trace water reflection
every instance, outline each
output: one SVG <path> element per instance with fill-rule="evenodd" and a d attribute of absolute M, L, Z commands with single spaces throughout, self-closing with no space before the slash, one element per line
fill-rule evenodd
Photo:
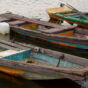
<path fill-rule="evenodd" d="M 0 73 L 0 88 L 30 88 L 28 87 L 33 88 L 80 88 L 80 86 L 74 82 L 70 80 L 65 79 L 57 80 L 45 80 L 47 81 L 43 80 L 36 81 L 38 80 L 33 81 L 25 80 L 19 77 L 16 77 L 10 76 L 4 73 Z"/>

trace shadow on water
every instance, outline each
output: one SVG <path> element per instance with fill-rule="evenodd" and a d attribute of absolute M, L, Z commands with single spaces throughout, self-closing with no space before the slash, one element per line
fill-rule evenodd
<path fill-rule="evenodd" d="M 24 80 L 24 79 L 17 77 L 18 78 L 10 76 L 9 76 L 5 74 L 3 74 L 7 77 L 1 76 L 0 77 L 0 88 L 30 88 L 28 87 L 33 88 L 81 88 L 80 85 L 79 85 L 71 80 L 67 79 L 62 79 L 58 80 L 60 79 L 56 80 L 42 80 L 36 81 L 38 80 L 34 81 Z M 88 51 L 79 49 L 74 49 L 61 46 L 57 45 L 53 45 L 49 43 L 43 42 L 42 43 L 36 40 L 37 39 L 32 39 L 28 37 L 28 39 L 24 37 L 25 38 L 20 38 L 20 36 L 18 41 L 18 37 L 17 36 L 17 41 L 25 42 L 24 41 L 27 40 L 29 41 L 26 41 L 26 43 L 31 43 L 31 44 L 46 48 L 62 52 L 71 54 L 83 57 L 88 58 Z M 3 75 L 1 72 L 0 75 Z M 16 38 L 15 39 L 16 41 Z M 3 77 L 5 78 L 2 78 Z"/>
<path fill-rule="evenodd" d="M 80 88 L 80 86 L 74 82 L 68 79 L 54 80 L 38 80 L 40 81 L 34 80 L 36 81 L 25 80 L 19 77 L 16 77 L 10 76 L 4 73 L 0 73 L 0 88 L 30 88 L 28 87 L 33 88 Z"/>

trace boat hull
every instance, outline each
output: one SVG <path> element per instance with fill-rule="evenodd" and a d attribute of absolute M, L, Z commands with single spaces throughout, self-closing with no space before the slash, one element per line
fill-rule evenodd
<path fill-rule="evenodd" d="M 84 49 L 87 50 L 88 49 L 88 45 L 80 45 L 80 41 L 79 40 L 79 44 L 73 43 L 75 42 L 72 43 L 62 41 L 54 40 L 53 38 L 49 38 L 46 34 L 45 38 L 42 34 L 43 33 L 38 33 L 35 31 L 27 32 L 23 30 L 18 28 L 18 29 L 13 31 L 13 28 L 11 31 L 11 40 L 17 39 L 16 38 L 16 37 L 20 39 L 24 42 L 24 41 L 28 43 L 30 43 L 30 42 L 31 37 L 33 40 L 33 38 L 41 42 L 47 42 L 48 44 L 48 42 L 54 45 L 62 46 L 67 47 L 80 49 Z M 23 36 L 25 37 L 21 39 L 21 36 Z M 83 44 L 85 42 L 86 43 L 88 42 L 84 41 L 83 40 Z M 14 38 L 13 35 L 13 34 L 16 35 Z M 27 41 L 25 40 L 29 40 L 29 41 Z M 76 42 L 78 41 L 74 41 Z M 18 35 L 19 36 L 17 36 L 17 35 Z M 58 39 L 59 39 L 59 38 L 58 37 Z M 63 41 L 63 38 L 62 39 Z M 60 38 L 60 40 L 61 40 L 61 39 Z M 70 41 L 71 41 L 71 40 L 70 39 Z"/>

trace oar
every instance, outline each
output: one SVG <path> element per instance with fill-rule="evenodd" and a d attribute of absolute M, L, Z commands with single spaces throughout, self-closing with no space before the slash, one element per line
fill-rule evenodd
<path fill-rule="evenodd" d="M 70 8 L 74 11 L 75 11 L 80 14 L 80 15 L 86 17 L 84 18 L 88 18 L 87 16 L 75 8 L 69 4 L 68 3 L 60 2 L 62 7 L 63 5 L 64 7 L 64 5 L 68 7 L 69 8 Z"/>

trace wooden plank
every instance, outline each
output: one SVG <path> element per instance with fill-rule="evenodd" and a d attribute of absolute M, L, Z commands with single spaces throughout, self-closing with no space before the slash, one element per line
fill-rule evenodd
<path fill-rule="evenodd" d="M 27 47 L 21 46 L 17 44 L 13 43 L 10 41 L 8 41 L 0 39 L 0 43 L 5 45 L 9 46 L 20 49 L 27 49 Z"/>
<path fill-rule="evenodd" d="M 82 34 L 88 36 L 88 29 L 78 28 L 78 26 L 75 30 L 76 33 Z"/>
<path fill-rule="evenodd" d="M 14 20 L 16 21 L 13 21 L 7 22 L 11 25 L 17 25 L 25 23 L 25 21 L 24 21 Z"/>
<path fill-rule="evenodd" d="M 55 34 L 53 33 L 57 34 L 55 33 L 61 33 L 72 30 L 75 31 L 72 29 L 66 29 L 60 28 L 62 29 L 54 28 L 44 30 L 41 28 L 42 29 L 37 29 L 40 31 L 47 34 Z"/>
<path fill-rule="evenodd" d="M 8 49 L 17 50 L 17 51 L 21 50 L 21 49 L 14 47 L 4 44 L 0 43 L 0 46 L 5 48 Z"/>
<path fill-rule="evenodd" d="M 62 28 L 65 29 L 63 28 L 67 29 L 65 28 L 71 29 L 76 27 L 72 26 L 62 26 L 58 24 L 50 23 L 51 22 L 42 21 L 30 18 L 29 18 L 22 16 L 10 13 L 4 13 L 6 14 L 1 14 L 0 17 L 5 17 L 9 19 L 17 19 L 23 21 L 35 23 L 41 25 L 53 27 L 62 29 L 60 28 Z"/>
<path fill-rule="evenodd" d="M 84 74 L 83 70 L 74 69 L 70 68 L 72 69 L 68 68 L 62 68 L 58 67 L 58 68 L 53 67 L 49 67 L 41 65 L 34 64 L 30 63 L 22 63 L 14 61 L 7 60 L 3 59 L 0 59 L 0 64 L 1 66 L 10 67 L 10 68 L 23 70 L 23 71 L 35 73 L 45 75 L 58 76 L 65 76 L 62 74 L 66 74 L 69 76 L 65 78 L 68 78 L 71 74 L 72 76 L 73 77 L 77 77 L 75 76 L 79 77 L 79 78 L 84 76 Z"/>
<path fill-rule="evenodd" d="M 6 18 L 2 17 L 4 18 L 0 17 L 0 22 L 4 21 L 8 21 L 10 19 Z"/>

